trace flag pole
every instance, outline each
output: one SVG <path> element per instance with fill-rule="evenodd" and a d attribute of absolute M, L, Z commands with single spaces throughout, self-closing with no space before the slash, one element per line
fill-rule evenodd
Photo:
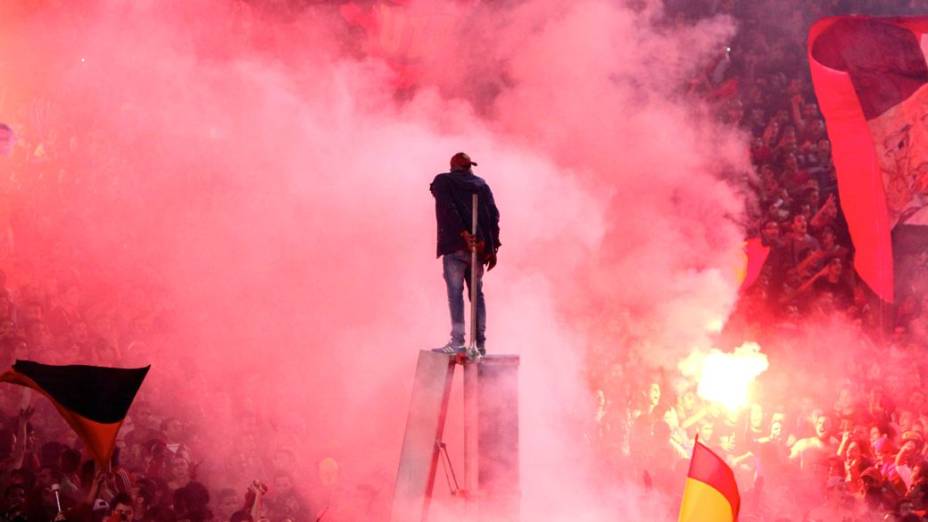
<path fill-rule="evenodd" d="M 471 333 L 467 353 L 471 359 L 475 358 L 477 353 L 476 344 L 477 325 L 476 310 L 476 295 L 477 247 L 476 249 L 477 239 L 478 197 L 477 193 L 472 193 L 472 223 L 471 232 L 474 242 L 471 249 L 471 265 L 469 286 L 470 308 L 470 329 Z"/>

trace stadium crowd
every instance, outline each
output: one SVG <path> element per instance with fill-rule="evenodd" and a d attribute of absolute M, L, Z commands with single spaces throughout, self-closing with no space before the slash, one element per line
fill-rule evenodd
<path fill-rule="evenodd" d="M 316 520 L 318 515 L 296 484 L 297 461 L 291 448 L 282 440 L 269 440 L 268 434 L 276 432 L 261 415 L 259 407 L 247 399 L 248 382 L 243 379 L 239 390 L 211 390 L 211 397 L 224 399 L 235 418 L 235 431 L 209 440 L 202 424 L 208 413 L 194 401 L 177 400 L 179 389 L 188 397 L 207 396 L 195 366 L 181 358 L 161 358 L 139 393 L 119 433 L 116 455 L 109 469 L 99 470 L 79 439 L 50 403 L 27 388 L 5 385 L 0 397 L 0 521 L 96 520 L 136 521 L 301 521 Z M 171 343 L 172 316 L 156 280 L 137 279 L 121 283 L 91 262 L 73 263 L 84 255 L 80 246 L 53 233 L 88 222 L 76 192 L 70 189 L 82 183 L 97 184 L 98 190 L 123 191 L 106 151 L 106 144 L 99 136 L 79 133 L 71 129 L 48 129 L 44 115 L 55 110 L 54 103 L 39 96 L 9 120 L 16 133 L 11 155 L 0 157 L 0 364 L 8 369 L 17 358 L 52 364 L 88 364 L 129 367 L 148 365 L 161 346 Z M 320 475 L 332 477 L 339 471 L 336 461 L 328 459 L 319 464 Z"/>
<path fill-rule="evenodd" d="M 239 432 L 228 436 L 229 445 L 236 445 L 235 457 L 219 463 L 207 458 L 216 448 L 199 436 L 201 414 L 195 405 L 178 402 L 169 390 L 196 390 L 196 372 L 182 361 L 164 361 L 152 382 L 143 386 L 119 434 L 117 453 L 110 470 L 98 471 L 81 442 L 47 400 L 39 399 L 28 389 L 6 385 L 0 399 L 0 521 L 83 520 L 196 521 L 207 520 L 315 520 L 308 503 L 295 488 L 293 452 L 283 445 L 260 446 L 261 434 L 269 432 L 253 406 L 239 400 Z M 42 228 L 55 226 L 55 221 L 19 226 L 20 219 L 29 220 L 30 202 L 18 201 L 14 214 L 4 223 L 2 261 L 8 271 L 0 273 L 0 365 L 8 369 L 17 358 L 56 364 L 82 363 L 109 366 L 138 366 L 147 364 L 151 353 L 168 340 L 169 311 L 158 307 L 155 288 L 112 288 L 93 274 L 81 273 L 50 256 L 35 256 Z M 23 194 L 10 186 L 20 174 L 56 170 L 56 159 L 34 154 L 37 146 L 29 146 L 30 154 L 21 153 L 27 146 L 21 143 L 4 177 L 7 198 Z M 55 197 L 52 191 L 35 190 L 32 195 Z M 262 477 L 268 484 L 243 480 L 248 477 Z"/>
<path fill-rule="evenodd" d="M 914 0 L 885 13 L 885 1 L 825 0 L 811 6 L 799 1 L 667 0 L 667 25 L 692 23 L 693 18 L 722 14 L 733 16 L 739 29 L 729 48 L 690 85 L 690 94 L 711 101 L 724 121 L 740 125 L 748 136 L 755 175 L 751 177 L 746 237 L 759 236 L 770 250 L 760 278 L 744 293 L 726 331 L 737 338 L 758 341 L 790 369 L 789 382 L 815 385 L 788 385 L 772 371 L 760 381 L 755 403 L 735 413 L 700 398 L 693 383 L 674 368 L 649 367 L 632 346 L 596 363 L 608 370 L 593 378 L 597 406 L 595 442 L 617 474 L 631 471 L 649 487 L 677 494 L 695 436 L 724 456 L 735 471 L 745 499 L 741 521 L 817 520 L 806 506 L 819 505 L 828 510 L 823 520 L 928 520 L 928 357 L 928 249 L 915 253 L 904 263 L 909 273 L 895 309 L 887 312 L 853 274 L 853 250 L 841 212 L 827 134 L 812 91 L 805 54 L 805 29 L 819 16 L 842 13 L 901 14 L 928 11 L 928 2 Z M 118 455 L 109 471 L 98 472 L 76 437 L 46 402 L 32 401 L 25 390 L 0 395 L 0 520 L 130 520 L 149 521 L 254 520 L 316 520 L 309 503 L 295 488 L 292 453 L 283 445 L 257 445 L 260 417 L 243 413 L 239 432 L 226 437 L 242 446 L 240 458 L 201 467 L 209 450 L 198 436 L 196 410 L 172 402 L 166 385 L 144 388 L 120 433 Z M 81 222 L 80 204 L 66 204 L 69 183 L 98 183 L 91 177 L 70 175 L 68 164 L 94 164 L 89 173 L 113 169 L 95 136 L 42 128 L 44 112 L 55 109 L 35 102 L 28 113 L 15 115 L 18 141 L 0 182 L 0 350 L 0 368 L 18 359 L 115 365 L 142 364 L 162 342 L 171 311 L 160 307 L 156 287 L 112 288 L 105 275 L 77 273 L 54 254 L 62 245 L 47 243 L 47 232 L 62 222 Z M 838 319 L 856 330 L 862 346 L 840 371 L 845 379 L 825 383 L 807 354 L 789 351 L 800 324 Z M 119 191 L 118 176 L 102 177 L 99 190 Z M 164 373 L 182 382 L 191 372 L 180 365 Z M 245 476 L 268 478 L 269 483 L 224 483 Z M 59 214 L 32 211 L 60 207 Z"/>
<path fill-rule="evenodd" d="M 700 398 L 695 377 L 686 377 L 678 367 L 649 365 L 632 344 L 626 352 L 600 361 L 607 370 L 594 377 L 596 440 L 614 471 L 676 496 L 696 437 L 719 453 L 734 470 L 744 499 L 740 520 L 776 522 L 830 520 L 855 521 L 887 520 L 928 521 L 928 363 L 928 244 L 899 259 L 896 305 L 882 305 L 853 271 L 853 247 L 842 214 L 826 128 L 812 89 L 806 52 L 806 29 L 821 16 L 840 14 L 902 15 L 928 12 L 927 2 L 882 2 L 833 0 L 820 2 L 668 2 L 668 25 L 691 23 L 693 19 L 722 13 L 733 17 L 739 30 L 726 50 L 692 82 L 689 94 L 709 101 L 723 121 L 740 125 L 750 141 L 750 156 L 754 171 L 749 181 L 746 238 L 759 237 L 769 252 L 758 280 L 743 290 L 736 310 L 717 340 L 719 347 L 730 348 L 744 341 L 758 341 L 778 364 L 754 384 L 752 403 L 736 412 Z M 827 347 L 803 337 L 802 330 L 814 324 L 823 331 L 845 330 L 845 339 L 854 339 L 854 347 Z"/>

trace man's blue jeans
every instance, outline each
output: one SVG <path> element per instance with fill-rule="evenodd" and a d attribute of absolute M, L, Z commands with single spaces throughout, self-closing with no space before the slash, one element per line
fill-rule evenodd
<path fill-rule="evenodd" d="M 463 287 L 465 282 L 469 283 L 471 276 L 471 253 L 464 251 L 460 251 L 442 256 L 443 268 L 443 275 L 447 288 L 449 307 L 452 325 L 451 338 L 457 344 L 465 344 L 465 323 L 464 314 Z M 483 346 L 485 341 L 486 310 L 482 285 L 483 265 L 478 258 L 476 270 L 476 308 L 477 326 L 476 341 L 478 346 Z M 474 299 L 468 292 L 469 299 Z"/>

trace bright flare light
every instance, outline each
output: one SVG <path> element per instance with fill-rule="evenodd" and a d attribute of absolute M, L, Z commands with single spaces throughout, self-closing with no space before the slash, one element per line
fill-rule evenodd
<path fill-rule="evenodd" d="M 730 411 L 735 411 L 747 405 L 751 383 L 762 373 L 767 370 L 769 363 L 766 355 L 760 352 L 759 344 L 748 342 L 737 348 L 731 353 L 725 353 L 713 348 L 703 361 L 697 390 L 697 394 L 703 399 L 721 404 Z"/>

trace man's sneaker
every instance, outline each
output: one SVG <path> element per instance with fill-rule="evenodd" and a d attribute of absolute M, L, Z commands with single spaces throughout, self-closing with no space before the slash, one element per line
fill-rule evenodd
<path fill-rule="evenodd" d="M 466 348 L 464 344 L 451 340 L 445 345 L 441 347 L 433 349 L 432 351 L 438 353 L 443 353 L 449 355 L 454 355 L 465 352 Z"/>
<path fill-rule="evenodd" d="M 485 357 L 486 356 L 486 352 L 485 345 L 477 345 L 477 350 L 479 354 L 481 357 Z"/>

